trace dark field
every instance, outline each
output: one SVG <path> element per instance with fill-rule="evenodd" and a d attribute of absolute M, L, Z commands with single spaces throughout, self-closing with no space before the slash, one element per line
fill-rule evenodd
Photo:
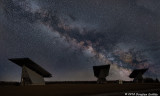
<path fill-rule="evenodd" d="M 37 85 L 31 86 L 8 86 L 10 85 L 4 86 L 0 86 L 0 91 L 1 95 L 0 96 L 86 96 L 93 95 L 93 96 L 97 94 L 101 94 L 108 93 L 108 94 L 117 93 L 121 92 L 122 94 L 126 92 L 133 92 L 131 91 L 142 92 L 139 90 L 150 90 L 148 91 L 144 91 L 145 93 L 150 92 L 158 93 L 160 88 L 160 84 L 156 83 L 158 84 L 121 84 L 123 85 L 117 84 L 111 84 L 107 83 L 109 84 L 50 84 L 43 86 L 35 86 Z M 155 89 L 158 91 L 153 90 L 151 89 Z M 104 94 L 103 96 L 105 96 Z"/>

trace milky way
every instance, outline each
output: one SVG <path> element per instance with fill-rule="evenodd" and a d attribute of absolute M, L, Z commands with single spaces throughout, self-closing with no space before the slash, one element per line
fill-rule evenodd
<path fill-rule="evenodd" d="M 134 68 L 149 68 L 148 72 L 144 75 L 147 77 L 160 78 L 159 71 L 160 67 L 159 63 L 160 41 L 160 18 L 159 20 L 160 12 L 159 10 L 160 6 L 160 1 L 156 0 L 155 1 L 145 0 L 125 0 L 121 1 L 117 0 L 69 0 L 21 0 L 0 0 L 0 69 L 0 80 L 8 80 L 6 81 L 20 80 L 21 68 L 6 59 L 11 58 L 28 57 L 30 58 L 53 74 L 53 77 L 46 80 L 96 80 L 93 74 L 92 66 L 97 65 L 111 64 L 110 74 L 106 79 L 115 80 L 119 79 L 126 80 L 131 80 L 128 76 Z M 136 63 L 132 62 L 135 57 L 139 61 L 146 61 L 141 63 Z"/>

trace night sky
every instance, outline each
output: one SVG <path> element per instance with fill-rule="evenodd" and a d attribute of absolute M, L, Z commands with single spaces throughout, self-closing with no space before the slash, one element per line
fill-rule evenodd
<path fill-rule="evenodd" d="M 14 58 L 29 57 L 35 62 L 43 67 L 53 75 L 53 77 L 47 80 L 63 81 L 72 80 L 96 80 L 93 73 L 92 66 L 97 65 L 111 64 L 110 74 L 107 78 L 109 80 L 133 80 L 128 77 L 133 69 L 148 68 L 150 69 L 145 73 L 145 77 L 160 78 L 160 41 L 160 0 L 0 0 L 0 81 L 6 80 L 7 81 L 20 81 L 21 73 L 21 68 L 7 59 L 10 58 Z M 139 63 L 134 62 L 135 57 Z"/>

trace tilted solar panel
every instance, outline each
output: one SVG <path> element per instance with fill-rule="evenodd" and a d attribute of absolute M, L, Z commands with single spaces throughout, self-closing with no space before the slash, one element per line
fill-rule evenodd
<path fill-rule="evenodd" d="M 22 67 L 23 66 L 25 66 L 29 68 L 39 74 L 44 77 L 52 77 L 52 75 L 40 66 L 31 60 L 32 59 L 26 58 L 11 58 L 13 59 L 9 59 L 9 60 Z"/>
<path fill-rule="evenodd" d="M 145 69 L 135 69 L 129 76 L 130 78 L 134 78 L 137 77 L 138 74 L 142 74 L 142 75 L 149 69 L 147 68 Z"/>

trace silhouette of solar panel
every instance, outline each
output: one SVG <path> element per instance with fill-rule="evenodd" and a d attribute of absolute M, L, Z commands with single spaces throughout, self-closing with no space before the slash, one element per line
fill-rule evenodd
<path fill-rule="evenodd" d="M 148 69 L 149 68 L 145 69 L 136 69 L 131 73 L 129 77 L 132 78 L 138 77 L 136 76 L 139 74 L 143 75 Z"/>
<path fill-rule="evenodd" d="M 23 66 L 25 66 L 31 69 L 39 74 L 44 77 L 52 77 L 52 75 L 40 66 L 28 58 L 12 58 L 14 59 L 9 59 L 9 60 L 22 67 Z"/>
<path fill-rule="evenodd" d="M 102 83 L 106 81 L 106 76 L 110 75 L 109 74 L 110 65 L 102 65 L 98 66 L 93 66 L 94 76 L 98 78 L 97 82 L 100 83 Z"/>
<path fill-rule="evenodd" d="M 134 78 L 133 82 L 137 82 L 141 83 L 145 80 L 143 80 L 143 76 L 142 75 L 149 69 L 135 69 L 129 76 L 130 78 Z"/>
<path fill-rule="evenodd" d="M 44 69 L 37 64 L 33 62 L 33 61 L 28 58 L 12 58 L 14 59 L 9 59 L 9 60 L 22 67 L 22 72 L 21 81 L 21 85 L 45 85 L 45 82 L 43 77 L 52 77 L 52 75 Z"/>

